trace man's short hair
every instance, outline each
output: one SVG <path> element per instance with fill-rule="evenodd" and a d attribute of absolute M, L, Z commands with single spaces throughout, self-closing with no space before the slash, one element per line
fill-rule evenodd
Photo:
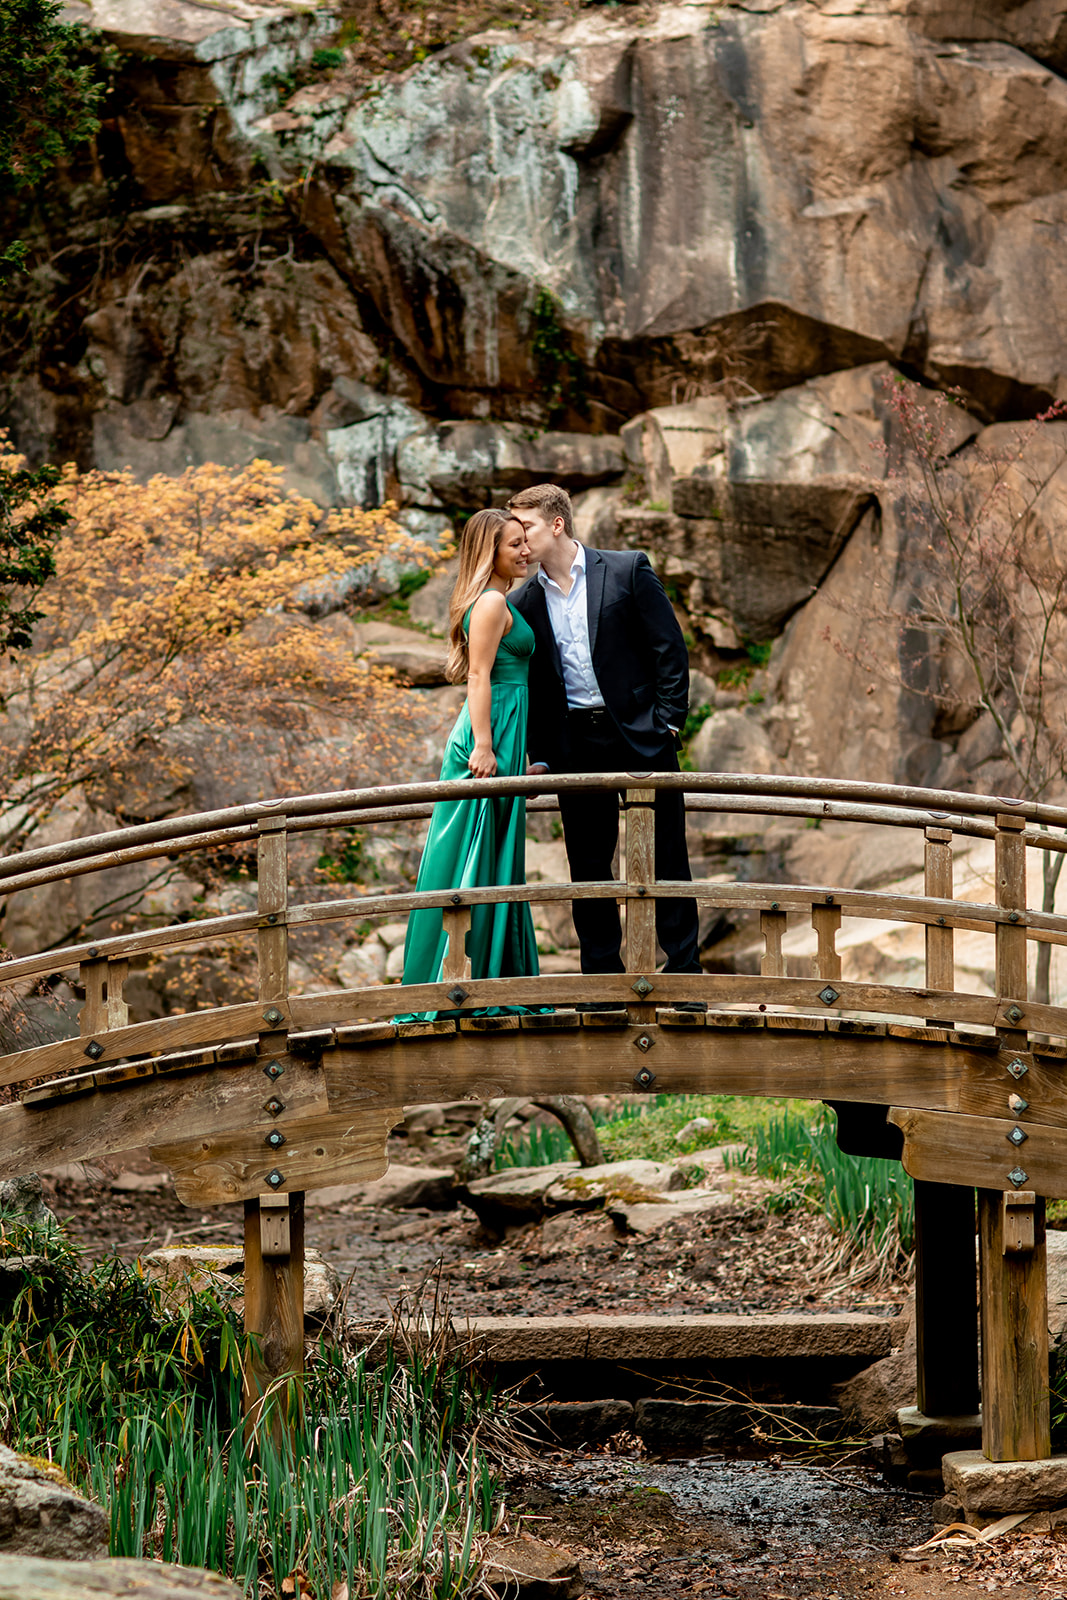
<path fill-rule="evenodd" d="M 519 491 L 506 502 L 508 510 L 537 509 L 549 524 L 559 517 L 563 519 L 565 532 L 568 538 L 573 538 L 573 511 L 571 499 L 567 491 L 561 487 L 553 484 L 536 484 Z"/>

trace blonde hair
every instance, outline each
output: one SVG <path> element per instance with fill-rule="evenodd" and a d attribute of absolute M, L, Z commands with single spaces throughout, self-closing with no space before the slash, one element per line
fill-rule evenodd
<path fill-rule="evenodd" d="M 445 673 L 450 682 L 458 683 L 466 681 L 469 669 L 469 650 L 463 624 L 467 612 L 484 591 L 492 577 L 498 548 L 505 528 L 517 520 L 511 512 L 496 507 L 474 513 L 461 533 L 459 552 L 459 569 L 449 606 L 449 648 Z"/>

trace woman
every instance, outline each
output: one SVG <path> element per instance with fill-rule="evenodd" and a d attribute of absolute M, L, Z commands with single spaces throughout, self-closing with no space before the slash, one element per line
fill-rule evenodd
<path fill-rule="evenodd" d="M 532 629 L 505 599 L 513 584 L 527 575 L 528 551 L 524 529 L 508 512 L 492 508 L 472 515 L 461 536 L 458 576 L 450 604 L 450 646 L 446 673 L 452 682 L 467 681 L 467 700 L 446 745 L 440 777 L 444 780 L 523 775 L 526 769 L 527 681 L 534 640 Z M 502 797 L 441 802 L 435 805 L 417 880 L 419 891 L 525 883 L 525 799 Z M 467 946 L 473 978 L 538 975 L 538 961 L 530 908 L 526 903 L 474 906 Z M 403 981 L 406 985 L 439 981 L 447 945 L 440 908 L 412 912 L 407 928 Z M 419 1020 L 438 1013 L 419 1013 Z"/>

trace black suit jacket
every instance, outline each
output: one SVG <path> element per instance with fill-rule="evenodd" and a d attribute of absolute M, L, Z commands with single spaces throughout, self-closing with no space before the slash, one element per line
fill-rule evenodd
<path fill-rule="evenodd" d="M 683 727 L 688 711 L 689 675 L 687 647 L 670 601 L 643 551 L 604 551 L 586 548 L 586 587 L 590 644 L 594 670 L 605 704 L 621 734 L 640 757 L 654 764 L 673 743 L 670 729 Z M 551 770 L 561 771 L 567 706 L 560 655 L 551 626 L 544 589 L 536 575 L 515 595 L 513 603 L 535 632 L 536 644 L 530 671 L 529 759 L 532 763 L 545 762 Z"/>

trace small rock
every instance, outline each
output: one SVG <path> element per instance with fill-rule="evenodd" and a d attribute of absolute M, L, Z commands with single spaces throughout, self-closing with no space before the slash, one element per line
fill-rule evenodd
<path fill-rule="evenodd" d="M 380 1178 L 364 1184 L 338 1185 L 325 1189 L 308 1191 L 308 1203 L 316 1205 L 334 1205 L 350 1201 L 366 1207 L 395 1210 L 421 1208 L 432 1210 L 450 1209 L 456 1204 L 457 1192 L 455 1175 L 452 1169 L 391 1163 L 387 1172 Z"/>
<path fill-rule="evenodd" d="M 361 945 L 347 951 L 338 963 L 336 970 L 338 980 L 347 988 L 356 988 L 383 982 L 388 954 L 384 945 L 372 938 Z"/>
<path fill-rule="evenodd" d="M 184 1305 L 192 1293 L 208 1290 L 238 1310 L 243 1293 L 244 1257 L 243 1249 L 231 1246 L 162 1248 L 143 1258 L 143 1265 L 148 1276 L 159 1284 L 165 1301 L 174 1307 Z M 341 1293 L 341 1280 L 336 1271 L 317 1250 L 307 1249 L 304 1258 L 304 1308 L 306 1316 L 325 1319 Z"/>
<path fill-rule="evenodd" d="M 914 1299 L 913 1295 L 901 1309 L 899 1331 L 893 1334 L 900 1344 L 890 1354 L 835 1388 L 834 1396 L 851 1422 L 865 1434 L 895 1429 L 898 1410 L 915 1405 L 916 1387 L 916 1340 Z"/>
<path fill-rule="evenodd" d="M 405 948 L 403 944 L 398 944 L 389 952 L 385 968 L 385 975 L 387 979 L 400 981 L 403 977 L 405 962 Z"/>
<path fill-rule="evenodd" d="M 0 1182 L 0 1212 L 32 1226 L 50 1229 L 58 1226 L 58 1220 L 44 1201 L 40 1175 L 30 1173 Z"/>
<path fill-rule="evenodd" d="M 969 1517 L 975 1512 L 990 1518 L 1016 1512 L 1052 1509 L 1067 1504 L 1067 1456 L 1055 1456 L 1047 1459 L 1009 1462 L 993 1462 L 986 1459 L 979 1450 L 947 1453 L 941 1461 L 946 1497 L 961 1505 Z"/>
<path fill-rule="evenodd" d="M 445 672 L 447 649 L 443 641 L 433 640 L 414 630 L 380 622 L 374 622 L 356 626 L 357 650 L 384 666 L 391 667 L 403 682 L 423 687 L 447 683 Z"/>
<path fill-rule="evenodd" d="M 1046 1234 L 1049 1330 L 1053 1340 L 1060 1341 L 1067 1329 L 1067 1232 L 1050 1228 Z"/>
<path fill-rule="evenodd" d="M 404 1128 L 409 1135 L 415 1134 L 428 1133 L 446 1126 L 446 1118 L 443 1108 L 436 1104 L 409 1106 L 405 1111 Z"/>
<path fill-rule="evenodd" d="M 304 1263 L 304 1312 L 306 1317 L 323 1321 L 329 1315 L 340 1296 L 342 1287 L 341 1279 L 335 1268 L 316 1250 L 305 1250 Z"/>
<path fill-rule="evenodd" d="M 559 1162 L 537 1167 L 509 1168 L 472 1181 L 459 1191 L 459 1199 L 473 1210 L 484 1225 L 497 1231 L 539 1220 L 545 1212 L 547 1191 L 558 1181 L 582 1170 L 577 1162 Z"/>
<path fill-rule="evenodd" d="M 699 1116 L 690 1120 L 674 1135 L 674 1142 L 681 1146 L 701 1134 L 711 1131 L 714 1125 L 708 1117 Z"/>
<path fill-rule="evenodd" d="M 713 1213 L 725 1213 L 737 1210 L 737 1200 L 728 1193 L 710 1190 L 701 1192 L 691 1191 L 664 1198 L 658 1202 L 631 1202 L 623 1200 L 608 1201 L 607 1213 L 621 1231 L 639 1234 L 653 1233 L 685 1216 Z"/>
<path fill-rule="evenodd" d="M 407 921 L 385 924 L 377 929 L 377 938 L 390 952 L 397 946 L 403 946 L 407 933 Z"/>
<path fill-rule="evenodd" d="M 528 1536 L 492 1539 L 486 1550 L 486 1581 L 493 1590 L 510 1600 L 574 1600 L 585 1592 L 578 1559 L 567 1552 Z"/>
<path fill-rule="evenodd" d="M 569 1173 L 554 1182 L 545 1195 L 549 1208 L 586 1206 L 609 1200 L 628 1200 L 633 1202 L 658 1201 L 663 1194 L 683 1188 L 685 1179 L 672 1163 L 634 1159 L 582 1168 L 579 1173 Z"/>
<path fill-rule="evenodd" d="M 569 1448 L 598 1443 L 634 1425 L 634 1407 L 629 1401 L 616 1399 L 572 1402 L 549 1402 L 534 1406 L 529 1414 L 545 1436 Z"/>
<path fill-rule="evenodd" d="M 168 1173 L 153 1173 L 121 1172 L 110 1184 L 111 1191 L 118 1193 L 145 1193 L 160 1192 L 172 1187 L 172 1181 Z"/>
<path fill-rule="evenodd" d="M 221 1299 L 232 1299 L 241 1293 L 243 1285 L 244 1256 L 242 1247 L 226 1245 L 213 1245 L 168 1247 L 151 1252 L 143 1258 L 143 1266 L 148 1277 L 158 1283 L 165 1300 L 173 1306 L 183 1306 L 193 1293 L 209 1290 Z"/>
<path fill-rule="evenodd" d="M 92 1560 L 108 1555 L 109 1519 L 103 1508 L 76 1492 L 58 1468 L 0 1445 L 0 1547 L 4 1555 L 41 1557 L 62 1560 Z"/>

